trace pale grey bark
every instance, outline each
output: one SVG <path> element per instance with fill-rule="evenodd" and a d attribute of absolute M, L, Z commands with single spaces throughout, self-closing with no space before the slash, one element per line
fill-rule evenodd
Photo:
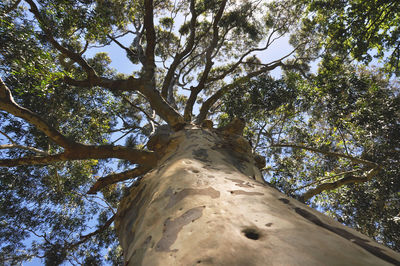
<path fill-rule="evenodd" d="M 156 168 L 144 176 L 139 185 L 131 189 L 128 195 L 122 200 L 115 221 L 126 265 L 245 265 L 382 265 L 400 264 L 400 255 L 357 232 L 344 226 L 320 213 L 264 184 L 258 170 L 255 166 L 250 146 L 241 136 L 215 130 L 186 126 L 186 128 L 172 135 L 163 157 Z"/>

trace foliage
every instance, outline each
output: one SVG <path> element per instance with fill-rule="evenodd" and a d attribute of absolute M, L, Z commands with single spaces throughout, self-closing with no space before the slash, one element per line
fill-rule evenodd
<path fill-rule="evenodd" d="M 266 155 L 268 162 L 265 175 L 269 182 L 288 195 L 301 199 L 303 192 L 327 180 L 338 180 L 348 173 L 363 174 L 375 163 L 379 163 L 380 173 L 366 182 L 337 187 L 314 196 L 309 203 L 399 251 L 399 225 L 395 218 L 399 211 L 399 157 L 399 86 L 384 78 L 381 70 L 351 66 L 353 59 L 365 64 L 370 62 L 375 48 L 375 57 L 383 59 L 386 73 L 398 74 L 398 12 L 395 1 L 344 1 L 331 1 L 328 9 L 321 5 L 327 1 L 232 1 L 222 0 L 172 1 L 72 0 L 18 1 L 5 0 L 0 5 L 0 265 L 16 265 L 37 256 L 47 265 L 57 265 L 68 261 L 73 264 L 96 265 L 105 264 L 122 265 L 122 251 L 118 243 L 112 223 L 115 211 L 128 186 L 133 184 L 155 164 L 154 152 L 147 150 L 146 143 L 157 126 L 167 123 L 172 129 L 180 129 L 183 123 L 200 123 L 207 118 L 217 120 L 221 126 L 237 115 L 247 121 L 245 135 L 252 143 L 254 151 Z M 276 59 L 268 61 L 266 57 L 277 40 L 291 34 L 291 47 Z M 111 49 L 121 49 L 132 66 L 131 70 L 111 68 L 114 59 L 105 52 Z M 308 73 L 312 59 L 322 59 L 316 76 Z M 278 147 L 282 142 L 312 147 L 320 153 L 300 148 Z M 322 155 L 325 151 L 347 154 L 348 158 Z M 270 72 L 277 69 L 283 71 L 280 79 L 271 78 Z M 357 163 L 349 158 L 358 158 L 371 164 Z M 112 184 L 95 190 L 105 181 Z M 97 195 L 87 194 L 94 189 Z"/>
<path fill-rule="evenodd" d="M 379 71 L 342 65 L 340 60 L 332 58 L 321 65 L 315 78 L 306 80 L 295 74 L 289 72 L 284 79 L 275 80 L 270 77 L 259 77 L 245 86 L 238 86 L 225 96 L 224 111 L 231 116 L 242 115 L 248 122 L 247 136 L 251 141 L 255 150 L 269 158 L 265 174 L 265 178 L 277 188 L 288 195 L 299 199 L 308 190 L 324 183 L 337 181 L 347 176 L 361 174 L 365 165 L 337 156 L 327 156 L 326 152 L 334 152 L 379 163 L 381 169 L 378 174 L 370 180 L 361 184 L 352 184 L 325 191 L 309 199 L 311 205 L 320 209 L 342 222 L 355 228 L 396 250 L 400 249 L 399 234 L 400 225 L 396 220 L 400 211 L 399 204 L 399 195 L 400 185 L 399 181 L 398 154 L 400 140 L 399 129 L 400 114 L 399 101 L 399 84 L 389 82 Z M 302 146 L 315 148 L 318 152 L 305 149 L 281 148 L 280 143 L 295 143 Z M 225 119 L 223 114 L 220 119 Z"/>
<path fill-rule="evenodd" d="M 353 0 L 321 1 L 309 1 L 297 1 L 299 5 L 304 5 L 307 13 L 303 21 L 304 26 L 303 30 L 321 38 L 321 45 L 326 55 L 335 55 L 346 58 L 349 53 L 353 59 L 366 64 L 371 63 L 377 64 L 376 58 L 380 62 L 386 73 L 400 75 L 400 47 L 399 43 L 400 39 L 400 8 L 397 0 L 385 1 L 377 1 L 373 0 L 361 1 Z"/>

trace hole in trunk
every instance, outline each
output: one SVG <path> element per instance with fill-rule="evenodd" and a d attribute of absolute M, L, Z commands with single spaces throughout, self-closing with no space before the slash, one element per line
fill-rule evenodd
<path fill-rule="evenodd" d="M 247 228 L 247 229 L 242 230 L 242 233 L 248 238 L 254 240 L 258 240 L 260 238 L 260 234 L 255 229 L 251 228 Z"/>

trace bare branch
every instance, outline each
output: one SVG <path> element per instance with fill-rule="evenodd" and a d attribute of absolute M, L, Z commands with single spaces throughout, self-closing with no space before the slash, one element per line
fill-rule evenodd
<path fill-rule="evenodd" d="M 110 35 L 107 35 L 107 37 L 111 39 L 114 42 L 121 48 L 125 50 L 127 53 L 128 54 L 133 55 L 131 56 L 136 56 L 132 50 L 127 47 L 126 47 L 120 43 L 117 39 Z"/>
<path fill-rule="evenodd" d="M 9 89 L 0 77 L 0 109 L 1 109 L 21 118 L 30 123 L 34 125 L 41 131 L 57 144 L 65 148 L 70 146 L 74 143 L 69 140 L 57 130 L 48 124 L 39 116 L 31 111 L 20 106 L 15 102 Z"/>
<path fill-rule="evenodd" d="M 209 46 L 206 51 L 206 61 L 203 73 L 197 86 L 191 88 L 191 93 L 186 104 L 184 112 L 184 117 L 185 121 L 190 121 L 191 119 L 194 104 L 199 93 L 203 90 L 210 71 L 213 65 L 212 56 L 213 52 L 216 47 L 218 43 L 219 35 L 219 31 L 218 24 L 221 18 L 226 5 L 227 0 L 223 0 L 221 4 L 217 13 L 214 19 L 213 26 L 212 25 L 213 31 L 213 36 Z"/>
<path fill-rule="evenodd" d="M 154 152 L 137 149 L 121 146 L 106 145 L 98 146 L 79 144 L 76 143 L 66 151 L 62 153 L 53 155 L 12 159 L 0 159 L 0 167 L 12 167 L 26 165 L 42 165 L 65 161 L 75 160 L 98 159 L 114 158 L 127 160 L 133 163 L 148 166 L 154 166 L 158 159 L 157 155 Z"/>
<path fill-rule="evenodd" d="M 94 194 L 103 188 L 107 186 L 112 184 L 130 179 L 132 179 L 145 174 L 152 169 L 148 167 L 139 166 L 137 168 L 120 173 L 115 174 L 111 174 L 107 176 L 101 178 L 97 180 L 87 193 L 90 194 Z"/>
<path fill-rule="evenodd" d="M 22 145 L 14 144 L 6 144 L 4 145 L 0 145 L 0 149 L 20 149 L 32 151 L 39 154 L 44 155 L 48 155 L 48 153 L 42 150 L 32 147 Z"/>
<path fill-rule="evenodd" d="M 335 152 L 325 151 L 315 148 L 305 146 L 301 145 L 291 144 L 273 144 L 270 146 L 275 147 L 287 147 L 292 148 L 303 149 L 323 154 L 327 156 L 334 157 L 340 157 L 348 159 L 353 162 L 358 163 L 359 163 L 375 168 L 380 166 L 376 163 L 366 160 L 358 158 L 344 154 Z"/>
<path fill-rule="evenodd" d="M 363 183 L 368 181 L 380 171 L 380 167 L 377 167 L 372 169 L 367 172 L 362 176 L 357 176 L 349 175 L 343 178 L 333 182 L 329 183 L 324 183 L 318 186 L 317 187 L 306 192 L 301 196 L 301 200 L 304 202 L 308 200 L 314 196 L 321 193 L 321 192 L 335 189 L 347 184 L 359 183 Z"/>
<path fill-rule="evenodd" d="M 88 76 L 88 80 L 90 81 L 96 77 L 98 77 L 97 76 L 93 68 L 83 59 L 79 53 L 76 53 L 67 49 L 59 44 L 54 38 L 51 31 L 47 26 L 36 5 L 33 0 L 25 0 L 29 5 L 30 6 L 30 10 L 39 23 L 41 28 L 45 34 L 46 37 L 49 42 L 61 53 L 77 63 L 85 70 Z"/>
<path fill-rule="evenodd" d="M 147 44 L 145 52 L 145 75 L 147 80 L 152 80 L 154 76 L 156 64 L 155 66 L 155 55 L 156 37 L 153 18 L 154 16 L 153 4 L 153 0 L 145 0 L 144 7 L 145 5 L 144 18 L 144 27 L 146 31 L 146 40 Z"/>
<path fill-rule="evenodd" d="M 271 41 L 271 36 L 278 30 L 273 30 L 270 34 L 270 35 L 266 44 L 264 47 L 256 48 L 251 49 L 244 53 L 243 54 L 238 60 L 236 63 L 235 63 L 228 69 L 221 74 L 215 77 L 211 78 L 208 79 L 207 82 L 212 82 L 223 79 L 224 78 L 229 74 L 233 72 L 240 64 L 242 64 L 245 57 L 254 52 L 263 51 L 268 49 L 275 39 Z M 276 61 L 272 62 L 268 65 L 275 63 Z"/>
<path fill-rule="evenodd" d="M 343 172 L 336 174 L 332 176 L 327 176 L 305 185 L 292 190 L 293 191 L 297 191 L 314 185 L 323 181 L 335 178 L 339 176 L 349 175 L 349 174 L 362 171 L 362 169 L 354 169 L 352 170 Z"/>
<path fill-rule="evenodd" d="M 115 80 L 110 79 L 101 77 L 95 77 L 90 80 L 89 79 L 83 80 L 76 80 L 69 77 L 65 76 L 63 81 L 69 85 L 80 87 L 86 87 L 91 88 L 89 87 L 97 86 L 109 89 L 111 91 L 133 91 L 140 90 L 144 86 L 145 82 L 143 79 L 138 79 L 131 76 L 127 79 L 123 79 Z"/>
<path fill-rule="evenodd" d="M 264 130 L 267 125 L 267 122 L 264 122 L 260 129 L 259 129 L 256 139 L 255 143 L 253 145 L 252 150 L 253 154 L 256 150 L 259 144 L 261 138 L 261 134 L 262 135 Z"/>
<path fill-rule="evenodd" d="M 183 118 L 177 110 L 176 110 L 163 99 L 158 91 L 152 86 L 145 86 L 139 91 L 144 95 L 145 95 L 149 102 L 152 109 L 156 111 L 158 115 L 162 118 L 175 130 L 179 130 L 185 122 Z"/>
<path fill-rule="evenodd" d="M 112 91 L 134 91 L 136 90 L 142 93 L 147 99 L 152 107 L 162 119 L 164 119 L 172 128 L 179 129 L 184 122 L 183 117 L 171 106 L 163 99 L 158 91 L 152 86 L 151 82 L 146 81 L 143 79 L 137 79 L 132 76 L 125 80 L 112 80 L 105 78 L 96 78 L 91 81 L 87 80 L 83 81 L 79 81 L 66 77 L 65 80 L 68 84 L 76 86 L 85 87 L 91 87 L 95 85 L 101 87 L 106 88 Z"/>
<path fill-rule="evenodd" d="M 69 160 L 67 155 L 65 153 L 61 153 L 61 154 L 52 155 L 36 157 L 30 157 L 14 159 L 0 159 L 0 167 L 13 167 L 17 166 L 34 165 L 42 165 L 49 164 L 62 161 L 66 161 Z"/>
<path fill-rule="evenodd" d="M 124 100 L 131 106 L 136 109 L 140 111 L 146 116 L 149 121 L 158 125 L 160 124 L 158 122 L 154 120 L 154 118 L 147 113 L 144 109 L 136 105 L 129 100 L 125 95 L 121 95 Z"/>
<path fill-rule="evenodd" d="M 157 154 L 153 152 L 149 151 L 122 146 L 106 145 L 94 146 L 96 145 L 89 145 L 79 144 L 74 147 L 74 149 L 68 152 L 68 157 L 73 160 L 94 159 L 100 159 L 115 158 L 127 160 L 133 163 L 149 166 L 154 166 L 158 159 Z"/>
<path fill-rule="evenodd" d="M 191 19 L 189 27 L 190 29 L 190 33 L 185 49 L 181 52 L 176 54 L 172 63 L 165 77 L 162 89 L 161 95 L 166 99 L 168 98 L 168 89 L 170 84 L 173 79 L 175 72 L 176 68 L 178 67 L 179 63 L 181 63 L 183 58 L 191 51 L 194 45 L 195 35 L 195 30 L 197 15 L 195 11 L 195 1 L 191 0 L 190 5 Z"/>
<path fill-rule="evenodd" d="M 257 76 L 261 74 L 272 70 L 278 67 L 283 65 L 283 63 L 279 62 L 277 62 L 271 65 L 265 66 L 259 70 L 252 72 L 245 76 L 239 78 L 232 82 L 232 83 L 225 86 L 219 90 L 215 93 L 203 103 L 200 109 L 200 112 L 195 122 L 200 124 L 203 120 L 207 118 L 208 113 L 211 107 L 226 93 L 230 90 L 232 89 L 239 84 L 242 84 L 247 82 L 252 78 Z"/>
<path fill-rule="evenodd" d="M 115 214 L 108 220 L 107 220 L 105 224 L 98 229 L 93 232 L 86 235 L 84 235 L 80 236 L 80 241 L 76 242 L 71 244 L 66 247 L 68 249 L 72 249 L 89 240 L 91 237 L 96 235 L 104 231 L 112 224 L 115 219 L 116 215 Z"/>
<path fill-rule="evenodd" d="M 16 144 L 11 137 L 8 136 L 5 132 L 1 131 L 0 130 L 0 134 L 4 135 L 11 143 Z"/>

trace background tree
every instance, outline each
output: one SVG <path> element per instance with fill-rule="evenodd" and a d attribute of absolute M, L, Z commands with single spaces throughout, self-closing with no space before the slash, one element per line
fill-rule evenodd
<path fill-rule="evenodd" d="M 393 248 L 398 249 L 397 225 L 393 214 L 398 211 L 395 179 L 397 168 L 390 163 L 397 158 L 386 149 L 396 138 L 396 90 L 385 90 L 391 85 L 367 72 L 361 75 L 351 68 L 340 72 L 325 64 L 316 79 L 301 80 L 301 75 L 307 76 L 308 62 L 318 56 L 319 39 L 306 34 L 295 35 L 291 42 L 294 47 L 280 58 L 267 62 L 263 56 L 277 39 L 295 30 L 301 34 L 302 6 L 285 1 L 268 4 L 258 1 L 79 1 L 57 0 L 36 2 L 27 0 L 1 3 L 0 20 L 1 81 L 0 86 L 1 156 L 0 165 L 1 221 L 0 225 L 1 249 L 0 258 L 3 264 L 15 264 L 34 257 L 42 258 L 47 265 L 55 265 L 67 261 L 89 265 L 101 265 L 103 249 L 108 249 L 106 259 L 115 264 L 122 264 L 121 251 L 112 225 L 115 219 L 123 232 L 126 221 L 116 214 L 117 205 L 123 210 L 134 196 L 134 204 L 147 206 L 148 202 L 142 192 L 163 182 L 154 182 L 154 168 L 165 175 L 163 154 L 169 154 L 174 144 L 170 137 L 171 131 L 179 137 L 189 124 L 203 125 L 219 143 L 224 158 L 233 159 L 228 164 L 246 168 L 234 170 L 254 177 L 259 172 L 249 167 L 257 163 L 261 168 L 264 160 L 251 152 L 264 153 L 277 174 L 269 181 L 287 194 L 305 201 L 316 196 L 314 203 L 336 213 L 342 221 L 355 226 Z M 298 205 L 271 192 L 280 204 L 285 204 L 310 223 L 339 235 L 339 242 L 356 235 L 327 224 Z M 136 70 L 129 74 L 123 74 L 110 67 L 111 59 L 103 52 L 88 56 L 93 49 L 111 46 L 122 49 Z M 167 209 L 188 195 L 218 197 L 218 193 L 208 188 L 197 190 L 189 187 L 178 192 L 156 190 L 169 199 L 164 215 L 173 211 Z M 364 219 L 371 211 L 361 201 L 360 193 L 367 194 L 369 198 L 379 195 L 377 201 L 367 201 L 378 208 L 383 204 L 387 211 L 368 216 L 380 225 L 374 227 Z M 396 258 L 371 244 L 358 244 L 378 259 L 396 263 Z M 253 143 L 253 151 L 235 134 L 243 131 L 243 124 L 237 119 L 229 125 L 230 117 L 242 117 L 249 124 L 244 130 Z M 200 209 L 193 208 L 179 219 L 163 221 L 165 227 L 187 219 L 197 220 Z M 321 188 L 325 176 L 330 175 L 337 183 L 308 194 L 298 193 L 310 187 Z M 346 187 L 335 193 L 344 177 L 354 183 L 362 179 L 364 187 Z M 285 76 L 278 81 L 266 75 L 277 67 L 285 70 Z M 206 153 L 195 149 L 192 155 L 199 162 L 208 163 Z M 168 241 L 162 237 L 155 249 L 159 252 L 169 250 Z M 250 240 L 260 236 L 253 227 L 241 231 Z M 230 189 L 230 194 L 253 196 L 264 193 Z M 236 186 L 248 189 L 256 185 L 232 178 Z M 307 151 L 327 155 L 330 159 L 312 157 L 305 157 Z M 220 122 L 221 130 L 215 131 L 207 118 Z M 150 237 L 138 244 L 144 247 L 155 240 Z M 352 86 L 348 91 L 336 90 L 342 84 Z M 390 112 L 378 107 L 381 103 L 391 107 Z M 372 174 L 384 168 L 383 178 Z M 376 101 L 366 105 L 363 100 L 371 97 Z M 331 117 L 327 122 L 321 118 L 324 112 Z M 356 215 L 348 215 L 354 207 L 358 209 Z M 372 109 L 374 114 L 373 119 L 368 116 Z M 206 171 L 213 170 L 211 163 Z"/>
<path fill-rule="evenodd" d="M 355 1 L 351 0 L 339 1 L 294 1 L 296 5 L 301 6 L 305 11 L 307 15 L 303 18 L 303 33 L 311 33 L 315 38 L 319 38 L 323 54 L 329 57 L 334 55 L 344 59 L 349 58 L 365 64 L 380 64 L 386 73 L 390 75 L 394 74 L 399 76 L 400 44 L 400 27 L 399 29 L 400 13 L 399 6 L 397 1 Z"/>

